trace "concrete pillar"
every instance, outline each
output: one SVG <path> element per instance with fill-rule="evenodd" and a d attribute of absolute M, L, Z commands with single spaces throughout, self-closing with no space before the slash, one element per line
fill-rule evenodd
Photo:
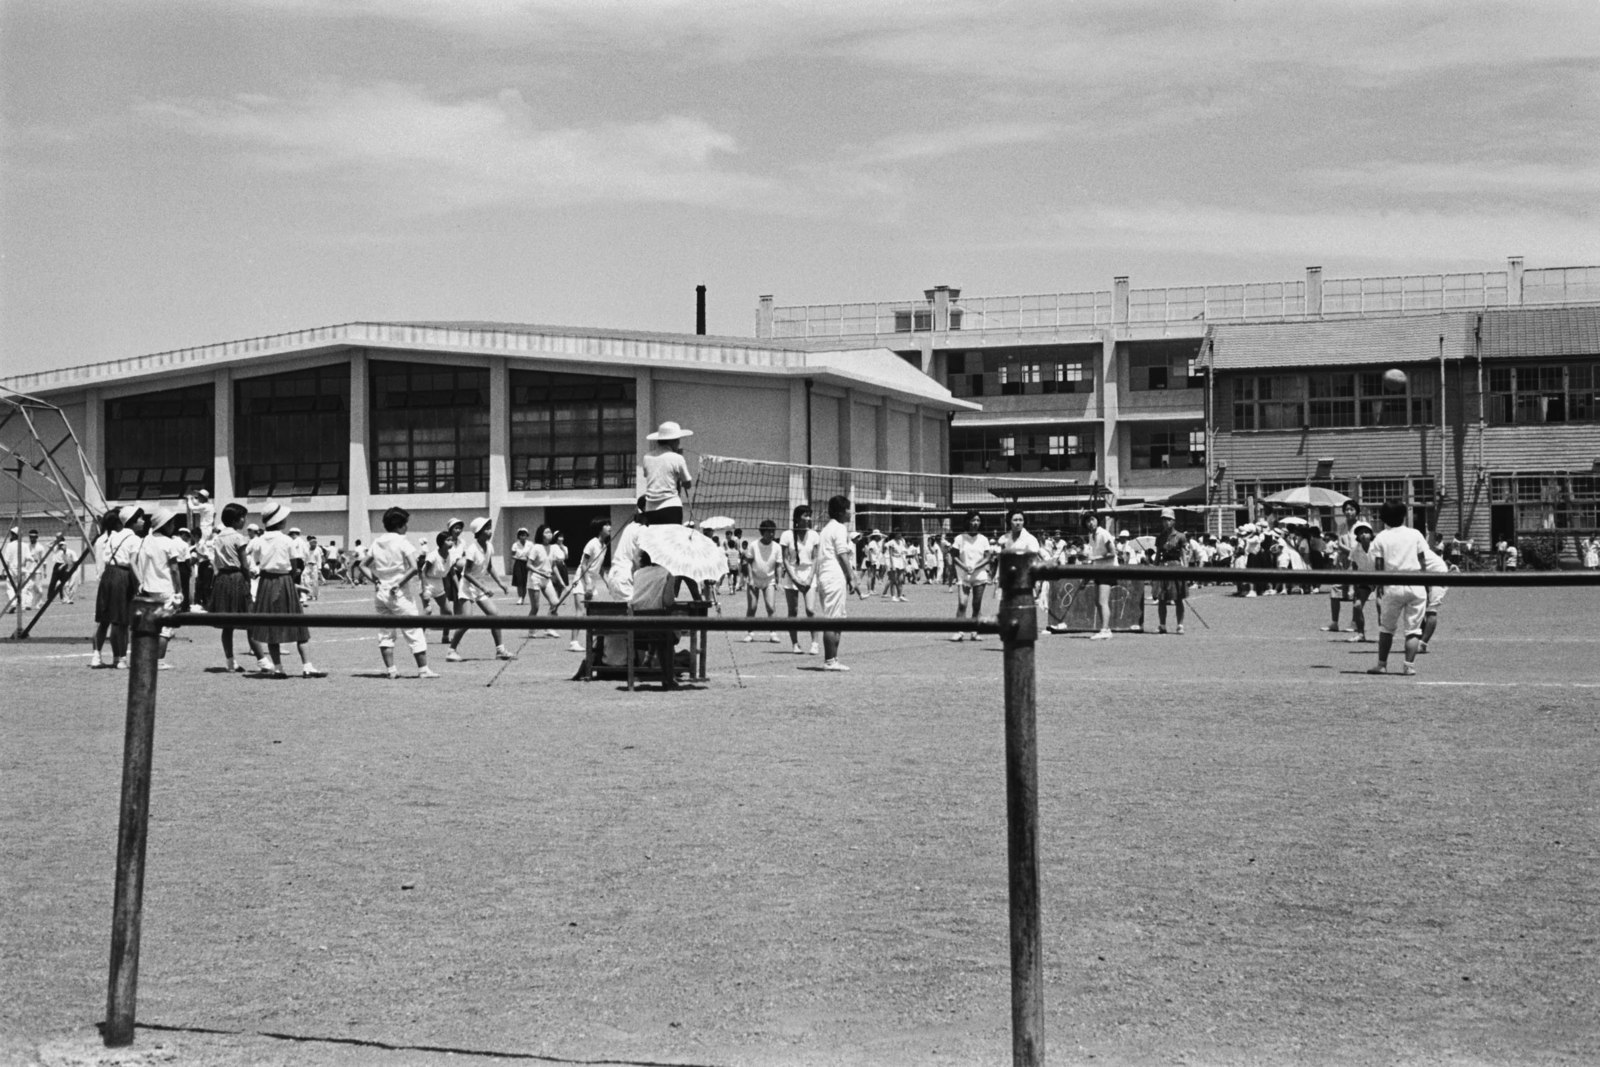
<path fill-rule="evenodd" d="M 1119 391 L 1119 375 L 1117 361 L 1118 346 L 1115 331 L 1107 331 L 1102 340 L 1102 353 L 1097 365 L 1095 388 L 1100 397 L 1102 422 L 1098 456 L 1099 480 L 1115 493 L 1119 485 L 1120 474 L 1118 439 Z M 1125 295 L 1122 307 L 1126 310 Z"/>
<path fill-rule="evenodd" d="M 105 497 L 107 486 L 106 458 L 104 452 L 104 401 L 98 389 L 88 389 L 85 393 L 84 420 L 80 445 L 87 464 L 99 489 L 102 500 L 91 503 L 111 503 Z"/>
<path fill-rule="evenodd" d="M 1305 314 L 1310 317 L 1321 317 L 1323 309 L 1323 269 L 1320 265 L 1306 268 L 1305 293 Z"/>
<path fill-rule="evenodd" d="M 1117 324 L 1126 324 L 1129 320 L 1129 294 L 1130 284 L 1128 276 L 1116 276 L 1113 281 L 1112 302 L 1112 323 Z"/>
<path fill-rule="evenodd" d="M 1522 305 L 1523 298 L 1524 259 L 1520 256 L 1508 257 L 1508 289 L 1507 300 L 1510 305 Z"/>
<path fill-rule="evenodd" d="M 761 338 L 772 338 L 774 334 L 774 297 L 770 294 L 765 294 L 758 297 L 758 306 L 756 324 L 756 337 Z"/>
<path fill-rule="evenodd" d="M 372 535 L 369 513 L 370 478 L 369 449 L 369 385 L 368 356 L 365 349 L 351 350 L 349 359 L 350 385 L 349 437 L 346 547 L 352 546 L 357 539 L 370 543 Z"/>
<path fill-rule="evenodd" d="M 884 470 L 889 468 L 888 458 L 890 454 L 889 440 L 890 434 L 890 415 L 889 402 L 886 397 L 880 397 L 875 409 L 874 430 L 874 441 L 875 459 L 872 465 L 875 469 Z"/>
<path fill-rule="evenodd" d="M 642 460 L 652 445 L 646 436 L 657 429 L 653 391 L 653 377 L 649 368 L 638 368 L 636 372 L 636 456 L 635 485 L 633 491 L 635 497 L 643 493 L 644 479 Z M 699 478 L 698 466 L 691 464 L 691 477 Z"/>
<path fill-rule="evenodd" d="M 853 390 L 847 389 L 840 405 L 840 416 L 838 420 L 839 439 L 838 444 L 838 466 L 847 468 L 857 466 L 856 451 L 853 446 L 853 433 L 855 394 Z"/>
<path fill-rule="evenodd" d="M 227 369 L 218 369 L 214 376 L 213 419 L 214 428 L 212 500 L 218 511 L 236 496 L 233 462 L 234 420 L 234 392 L 231 371 Z"/>
<path fill-rule="evenodd" d="M 510 385 L 507 360 L 501 356 L 489 360 L 489 450 L 486 513 L 494 523 L 497 531 L 500 527 L 500 511 L 509 492 Z"/>
<path fill-rule="evenodd" d="M 908 465 L 910 470 L 919 472 L 925 469 L 924 464 L 923 447 L 924 439 L 923 410 L 919 407 L 914 407 L 911 416 L 909 447 L 910 461 Z"/>

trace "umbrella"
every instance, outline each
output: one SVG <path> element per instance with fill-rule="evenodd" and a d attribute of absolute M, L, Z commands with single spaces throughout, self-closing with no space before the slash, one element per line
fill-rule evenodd
<path fill-rule="evenodd" d="M 1299 516 L 1286 516 L 1278 520 L 1279 526 L 1309 526 L 1310 524 L 1307 519 Z"/>
<path fill-rule="evenodd" d="M 643 527 L 639 530 L 636 545 L 654 561 L 673 575 L 703 582 L 719 580 L 729 571 L 724 547 L 693 528 L 675 524 Z"/>
<path fill-rule="evenodd" d="M 1308 485 L 1285 490 L 1269 495 L 1263 499 L 1267 503 L 1326 508 L 1339 508 L 1350 498 L 1336 491 L 1322 487 Z"/>
<path fill-rule="evenodd" d="M 1148 550 L 1156 547 L 1156 538 L 1152 535 L 1142 535 L 1137 537 L 1131 538 L 1131 543 L 1142 550 Z"/>
<path fill-rule="evenodd" d="M 736 520 L 730 517 L 724 516 L 715 516 L 704 520 L 700 523 L 700 527 L 707 530 L 721 530 L 733 528 L 737 525 Z"/>

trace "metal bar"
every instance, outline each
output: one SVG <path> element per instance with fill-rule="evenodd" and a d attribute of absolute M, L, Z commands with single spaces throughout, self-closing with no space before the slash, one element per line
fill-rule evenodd
<path fill-rule="evenodd" d="M 1001 601 L 999 621 L 1004 654 L 1005 749 L 1007 813 L 1013 1062 L 1017 1067 L 1040 1067 L 1044 1061 L 1042 936 L 1038 862 L 1038 791 L 1035 647 L 1037 639 L 1037 610 L 1033 594 L 1032 555 L 1004 554 L 1000 563 Z"/>
<path fill-rule="evenodd" d="M 123 772 L 106 1017 L 102 1033 L 107 1048 L 131 1045 L 134 1035 L 143 887 L 148 826 L 161 623 L 155 603 L 135 601 L 136 616 L 132 628 Z"/>
<path fill-rule="evenodd" d="M 470 616 L 423 615 L 403 617 L 423 629 L 478 630 L 556 629 L 659 630 L 664 627 L 659 620 L 621 616 L 530 616 L 526 615 Z M 164 625 L 175 628 L 183 626 L 247 628 L 252 626 L 299 625 L 337 629 L 390 629 L 396 625 L 396 616 L 341 614 L 182 613 L 163 618 Z M 937 633 L 967 632 L 1000 633 L 996 620 L 979 621 L 952 617 L 907 619 L 829 619 L 827 628 L 844 632 Z M 673 617 L 672 629 L 745 632 L 751 628 L 748 617 L 681 615 Z M 782 617 L 785 629 L 792 622 L 796 629 L 809 629 L 809 624 L 822 618 L 804 616 Z"/>

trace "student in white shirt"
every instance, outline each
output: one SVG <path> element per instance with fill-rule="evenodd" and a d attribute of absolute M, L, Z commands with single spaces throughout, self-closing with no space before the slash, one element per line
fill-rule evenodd
<path fill-rule="evenodd" d="M 776 614 L 775 585 L 782 558 L 782 549 L 776 539 L 776 522 L 767 518 L 759 524 L 759 538 L 750 545 L 748 558 L 747 605 L 747 618 L 755 618 L 759 606 L 764 605 L 769 620 Z M 771 644 L 781 642 L 776 632 L 772 630 L 767 637 Z M 748 643 L 756 640 L 753 630 L 743 640 Z"/>
<path fill-rule="evenodd" d="M 300 545 L 283 531 L 291 510 L 287 505 L 269 501 L 262 509 L 264 532 L 249 544 L 250 559 L 259 576 L 253 608 L 253 614 L 304 614 L 297 591 L 299 573 L 303 571 L 305 561 Z M 281 644 L 294 642 L 301 660 L 303 678 L 321 678 L 327 675 L 312 664 L 308 656 L 309 630 L 302 624 L 260 624 L 249 627 L 249 638 L 253 643 L 266 646 L 272 666 L 272 674 L 279 678 L 287 677 L 282 661 Z"/>
<path fill-rule="evenodd" d="M 490 592 L 479 579 L 493 580 L 503 594 L 509 591 L 494 570 L 491 540 L 493 531 L 491 520 L 485 516 L 473 519 L 470 525 L 472 539 L 463 545 L 460 567 L 463 599 L 471 599 L 486 616 L 499 616 Z M 505 647 L 502 629 L 492 627 L 491 634 L 495 644 L 495 659 L 506 660 L 517 658 Z M 463 659 L 458 650 L 460 643 L 468 632 L 466 628 L 460 628 L 451 639 L 446 661 L 457 662 Z"/>
<path fill-rule="evenodd" d="M 132 572 L 141 590 L 135 600 L 156 603 L 160 615 L 176 613 L 183 603 L 178 566 L 189 558 L 190 550 L 188 543 L 172 535 L 177 525 L 178 515 L 170 508 L 160 507 L 151 519 L 149 531 L 133 554 Z M 165 659 L 174 628 L 163 626 L 160 633 L 158 670 L 168 670 L 171 666 Z"/>
<path fill-rule="evenodd" d="M 967 513 L 965 530 L 955 538 L 952 559 L 957 578 L 957 596 L 956 618 L 966 618 L 969 610 L 974 621 L 980 617 L 984 593 L 991 579 L 991 566 L 997 552 L 987 537 L 981 531 L 981 516 L 975 509 Z M 949 640 L 958 642 L 964 639 L 979 641 L 981 636 L 975 631 L 953 633 Z"/>
<path fill-rule="evenodd" d="M 799 504 L 794 509 L 791 529 L 784 532 L 779 541 L 782 561 L 781 583 L 787 604 L 787 613 L 790 618 L 797 617 L 802 603 L 809 618 L 816 615 L 815 565 L 819 541 L 819 534 L 811 528 L 812 510 L 809 504 Z M 797 629 L 790 629 L 791 653 L 798 655 L 803 653 Z M 809 654 L 819 655 L 818 634 L 812 630 Z"/>
<path fill-rule="evenodd" d="M 420 623 L 421 613 L 413 596 L 412 583 L 421 573 L 422 563 L 417 547 L 406 537 L 410 514 L 403 508 L 391 507 L 382 515 L 385 533 L 376 538 L 363 555 L 364 571 L 374 580 L 374 607 L 378 614 L 416 621 L 410 626 L 396 625 L 379 631 L 378 646 L 387 676 L 391 679 L 399 677 L 393 654 L 398 634 L 404 637 L 417 665 L 419 678 L 429 680 L 440 676 L 428 666 L 426 637 Z"/>
<path fill-rule="evenodd" d="M 851 503 L 848 497 L 837 495 L 829 499 L 829 521 L 819 535 L 816 571 L 816 584 L 823 615 L 827 618 L 845 618 L 848 594 L 859 591 L 853 561 L 854 549 L 849 530 Z M 848 671 L 849 667 L 839 662 L 838 653 L 843 631 L 824 629 L 823 638 L 825 658 L 822 669 L 829 671 Z"/>
<path fill-rule="evenodd" d="M 576 586 L 576 598 L 575 611 L 579 616 L 585 613 L 584 603 L 595 600 L 597 592 L 604 584 L 604 560 L 612 538 L 612 524 L 608 518 L 596 517 L 590 521 L 591 538 L 585 545 L 580 556 L 577 572 L 573 580 Z M 568 651 L 582 652 L 586 649 L 578 630 L 573 629 Z"/>
<path fill-rule="evenodd" d="M 1387 673 L 1387 662 L 1396 633 L 1403 635 L 1405 661 L 1400 673 L 1407 676 L 1416 674 L 1414 663 L 1419 650 L 1426 612 L 1427 590 L 1423 585 L 1405 585 L 1384 583 L 1379 589 L 1380 629 L 1378 644 L 1378 665 L 1368 670 L 1371 675 Z M 1380 509 L 1379 516 L 1384 528 L 1375 537 L 1371 551 L 1375 571 L 1401 581 L 1400 575 L 1420 576 L 1426 564 L 1427 543 L 1421 533 L 1405 525 L 1406 506 L 1398 501 L 1388 501 Z"/>
<path fill-rule="evenodd" d="M 1099 516 L 1091 512 L 1085 515 L 1086 546 L 1087 562 L 1092 565 L 1117 565 L 1117 551 L 1109 532 L 1100 522 Z M 1115 578 L 1098 577 L 1093 580 L 1096 587 L 1096 611 L 1097 631 L 1089 637 L 1092 641 L 1112 638 L 1110 600 L 1111 588 L 1117 583 Z"/>
<path fill-rule="evenodd" d="M 89 664 L 90 668 L 111 667 L 126 668 L 128 628 L 131 622 L 131 605 L 136 589 L 131 564 L 140 539 L 124 527 L 124 510 L 131 519 L 134 509 L 130 507 L 106 511 L 101 521 L 102 532 L 94 543 L 93 552 L 102 572 L 97 590 L 95 616 L 96 628 L 93 640 L 93 653 Z M 112 645 L 112 660 L 106 661 L 102 655 L 108 634 Z"/>
<path fill-rule="evenodd" d="M 647 525 L 681 525 L 683 521 L 683 497 L 693 485 L 682 449 L 682 440 L 694 434 L 672 421 L 661 422 L 656 432 L 647 435 L 647 440 L 657 445 L 641 461 L 645 477 L 644 494 L 646 502 L 642 521 Z"/>

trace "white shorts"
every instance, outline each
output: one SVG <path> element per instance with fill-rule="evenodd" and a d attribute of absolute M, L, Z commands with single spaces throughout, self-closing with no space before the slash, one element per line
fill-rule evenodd
<path fill-rule="evenodd" d="M 1379 602 L 1379 624 L 1380 633 L 1392 635 L 1399 634 L 1406 636 L 1420 635 L 1422 631 L 1427 599 L 1425 588 L 1417 586 L 1387 586 Z"/>
<path fill-rule="evenodd" d="M 376 613 L 380 615 L 413 618 L 421 617 L 415 602 L 402 591 L 396 590 L 388 593 L 375 592 L 374 601 Z M 427 645 L 424 631 L 419 627 L 396 627 L 379 630 L 379 649 L 391 649 L 395 647 L 397 634 L 404 637 L 410 650 L 414 654 L 426 651 Z"/>
<path fill-rule="evenodd" d="M 1448 592 L 1448 586 L 1433 586 L 1428 588 L 1428 593 L 1426 603 L 1426 612 L 1435 613 Z"/>

